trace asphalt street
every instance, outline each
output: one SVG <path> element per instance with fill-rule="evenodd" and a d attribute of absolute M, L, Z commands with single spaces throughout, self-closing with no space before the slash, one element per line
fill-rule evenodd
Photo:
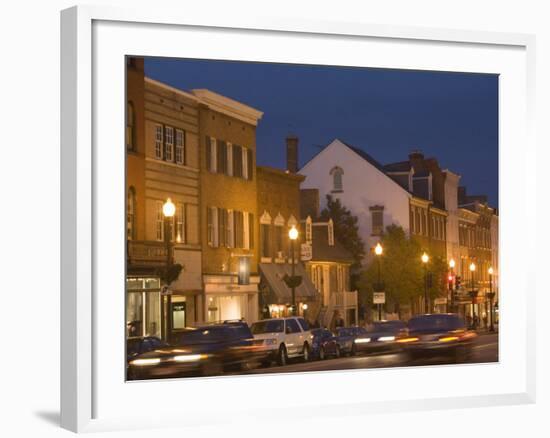
<path fill-rule="evenodd" d="M 403 354 L 398 352 L 367 355 L 363 355 L 318 361 L 303 362 L 297 359 L 284 366 L 273 365 L 267 368 L 258 368 L 236 374 L 250 374 L 273 373 L 316 371 L 355 369 L 397 367 L 431 365 L 439 365 L 454 364 L 455 362 L 445 357 L 436 357 L 410 360 Z M 482 334 L 476 339 L 472 349 L 472 354 L 467 363 L 486 363 L 498 361 L 498 334 Z"/>

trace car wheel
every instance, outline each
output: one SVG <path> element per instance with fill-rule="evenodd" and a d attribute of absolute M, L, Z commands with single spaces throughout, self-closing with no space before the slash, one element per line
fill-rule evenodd
<path fill-rule="evenodd" d="M 282 344 L 279 349 L 278 356 L 278 364 L 281 366 L 287 365 L 288 357 L 286 348 L 284 344 Z"/>
<path fill-rule="evenodd" d="M 325 352 L 324 347 L 320 347 L 319 354 L 319 360 L 324 360 L 325 358 Z"/>
<path fill-rule="evenodd" d="M 310 359 L 310 352 L 309 345 L 306 343 L 304 343 L 303 350 L 303 360 L 304 362 L 308 362 Z"/>

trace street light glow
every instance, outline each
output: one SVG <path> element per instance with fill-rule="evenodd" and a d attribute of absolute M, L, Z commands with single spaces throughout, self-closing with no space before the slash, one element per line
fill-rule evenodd
<path fill-rule="evenodd" d="M 308 305 L 307 304 L 303 304 L 302 308 L 304 309 L 302 310 L 307 310 L 308 309 Z"/>
<path fill-rule="evenodd" d="M 422 262 L 424 263 L 428 263 L 429 259 L 429 257 L 426 252 L 424 252 L 421 257 Z"/>
<path fill-rule="evenodd" d="M 298 231 L 295 226 L 291 226 L 293 227 L 289 230 L 289 238 L 292 240 L 296 240 L 298 237 Z"/>
<path fill-rule="evenodd" d="M 493 268 L 491 267 L 489 267 L 488 271 L 489 275 L 493 275 Z"/>
<path fill-rule="evenodd" d="M 166 202 L 164 203 L 162 208 L 163 214 L 166 217 L 173 217 L 175 213 L 176 209 L 175 204 L 172 202 L 170 198 L 167 198 Z"/>
<path fill-rule="evenodd" d="M 376 247 L 375 248 L 375 253 L 378 257 L 379 256 L 383 253 L 383 249 L 380 243 L 377 243 Z"/>
<path fill-rule="evenodd" d="M 449 267 L 452 269 L 454 269 L 455 265 L 455 261 L 452 257 L 449 262 Z"/>
<path fill-rule="evenodd" d="M 472 262 L 469 267 L 469 269 L 472 273 L 473 272 L 476 270 L 476 266 L 475 263 Z"/>

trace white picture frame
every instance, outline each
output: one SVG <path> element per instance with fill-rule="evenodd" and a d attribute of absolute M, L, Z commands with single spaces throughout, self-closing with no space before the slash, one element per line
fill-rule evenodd
<path fill-rule="evenodd" d="M 136 10 L 105 7 L 77 6 L 61 12 L 61 86 L 62 125 L 61 136 L 61 426 L 76 432 L 180 425 L 183 417 L 190 426 L 207 422 L 214 414 L 220 424 L 233 418 L 268 418 L 273 409 L 289 418 L 335 415 L 363 415 L 368 413 L 529 403 L 535 400 L 535 324 L 533 268 L 517 254 L 520 249 L 529 251 L 535 247 L 536 225 L 534 210 L 535 175 L 525 164 L 536 159 L 533 131 L 535 38 L 530 35 L 410 27 L 248 16 L 229 22 L 217 15 L 190 15 L 181 10 Z M 381 67 L 459 70 L 501 73 L 500 155 L 501 269 L 515 267 L 502 275 L 500 340 L 501 348 L 499 364 L 339 372 L 202 379 L 183 381 L 123 383 L 121 370 L 109 362 L 124 338 L 121 322 L 116 320 L 123 293 L 123 245 L 114 242 L 110 252 L 104 244 L 124 237 L 123 201 L 124 155 L 123 94 L 124 60 L 120 54 L 286 61 L 300 60 L 289 45 L 297 43 L 309 48 L 306 63 L 345 63 L 343 46 L 362 45 L 372 56 L 373 61 L 358 65 Z M 249 405 L 241 409 L 238 401 L 253 398 L 260 378 L 267 385 L 302 385 L 312 391 L 312 398 L 298 401 L 299 408 Z M 399 392 L 383 394 L 374 382 L 390 375 L 395 382 L 405 375 L 412 381 L 424 378 L 474 378 L 475 390 L 467 384 L 446 388 L 412 386 Z M 161 403 L 150 406 L 149 415 L 124 411 L 124 401 L 141 393 L 167 400 L 169 407 Z M 229 410 L 213 401 L 207 413 L 200 410 L 200 401 L 215 393 L 233 394 L 237 401 Z M 216 41 L 223 32 L 237 43 L 253 36 L 255 42 L 239 49 L 250 51 L 242 57 Z M 187 50 L 159 43 L 182 33 L 203 42 Z M 170 404 L 169 388 L 183 388 L 194 397 L 192 403 Z M 525 223 L 532 232 L 520 236 L 513 231 L 515 223 Z M 105 164 L 106 140 L 110 137 L 115 139 L 111 145 L 113 156 Z M 372 389 L 371 393 L 350 390 L 359 382 Z M 115 304 L 107 303 L 105 289 L 110 287 Z M 321 380 L 326 390 L 317 397 L 315 389 Z M 338 399 L 336 384 L 347 397 Z M 107 115 L 107 98 L 113 111 Z M 513 168 L 516 180 L 508 179 Z M 514 309 L 514 318 L 509 318 L 509 309 Z M 112 207 L 112 218 L 104 213 Z M 531 205 L 529 212 L 520 205 Z M 511 354 L 512 344 L 518 348 Z"/>

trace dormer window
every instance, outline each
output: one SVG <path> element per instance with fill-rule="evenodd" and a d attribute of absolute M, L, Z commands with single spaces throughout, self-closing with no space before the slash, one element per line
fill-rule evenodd
<path fill-rule="evenodd" d="M 328 242 L 329 246 L 334 246 L 334 225 L 332 219 L 329 219 L 328 224 Z"/>
<path fill-rule="evenodd" d="M 335 166 L 335 168 L 334 166 L 330 172 L 330 174 L 333 179 L 333 188 L 332 193 L 336 192 L 336 193 L 344 191 L 343 190 L 343 178 L 342 176 L 344 172 L 342 168 Z"/>

